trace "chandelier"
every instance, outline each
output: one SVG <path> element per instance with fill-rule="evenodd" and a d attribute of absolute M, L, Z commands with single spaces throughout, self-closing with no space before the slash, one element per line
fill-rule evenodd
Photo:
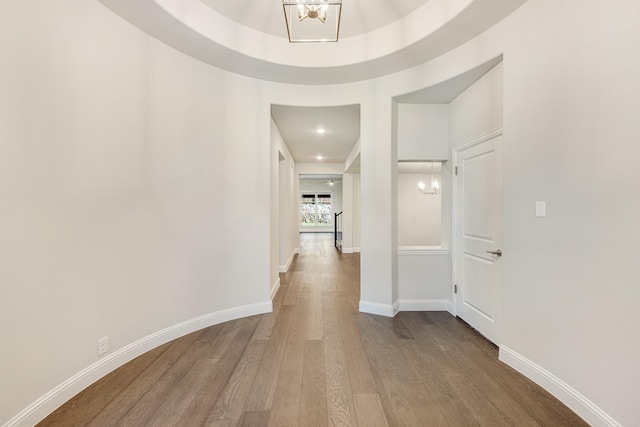
<path fill-rule="evenodd" d="M 423 194 L 429 194 L 431 195 L 440 193 L 440 185 L 438 181 L 434 177 L 434 162 L 431 162 L 431 170 L 430 174 L 431 178 L 431 186 L 430 190 L 427 190 L 424 182 L 419 182 L 418 187 L 419 192 Z"/>
<path fill-rule="evenodd" d="M 342 0 L 283 0 L 283 5 L 288 34 L 289 42 L 293 43 L 316 42 L 337 42 L 338 40 Z"/>

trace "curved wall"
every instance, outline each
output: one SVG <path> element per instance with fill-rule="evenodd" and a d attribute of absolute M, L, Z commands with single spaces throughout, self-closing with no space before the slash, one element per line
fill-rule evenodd
<path fill-rule="evenodd" d="M 96 2 L 3 2 L 0 8 L 0 52 L 0 198 L 2 202 L 0 228 L 0 425 L 26 409 L 16 420 L 27 426 L 100 376 L 143 351 L 175 337 L 213 323 L 271 310 L 269 271 L 269 200 L 269 138 L 269 103 L 261 97 L 262 83 L 222 72 L 155 41 Z M 97 358 L 97 340 L 108 335 L 110 350 L 104 357 Z"/>
<path fill-rule="evenodd" d="M 614 7 L 595 0 L 531 0 L 498 25 L 459 48 L 415 68 L 373 80 L 341 85 L 304 87 L 259 81 L 222 71 L 178 53 L 127 24 L 96 2 L 57 1 L 0 5 L 0 78 L 0 197 L 3 202 L 0 230 L 1 287 L 0 422 L 29 424 L 61 403 L 74 388 L 56 389 L 85 372 L 84 382 L 97 375 L 96 339 L 109 335 L 112 352 L 126 359 L 131 345 L 158 342 L 204 324 L 269 309 L 270 263 L 269 176 L 270 104 L 319 106 L 361 104 L 361 299 L 387 313 L 397 305 L 395 178 L 396 153 L 393 124 L 393 97 L 441 82 L 504 54 L 504 321 L 501 357 L 554 391 L 594 425 L 635 425 L 640 418 L 633 389 L 640 380 L 637 313 L 640 309 L 640 288 L 636 287 L 640 213 L 638 156 L 640 89 L 639 4 L 628 0 Z M 548 201 L 547 219 L 535 219 L 534 201 Z M 600 175 L 603 165 L 616 167 Z"/>
<path fill-rule="evenodd" d="M 240 25 L 209 7 L 199 0 L 99 0 L 112 10 L 142 30 L 173 47 L 193 57 L 228 71 L 260 79 L 288 83 L 325 85 L 351 82 L 377 77 L 408 68 L 434 58 L 481 33 L 520 6 L 526 0 L 430 0 L 399 20 L 367 33 L 341 38 L 339 43 L 288 43 L 284 31 L 279 37 Z M 343 16 L 357 14 L 358 3 L 344 7 Z M 281 9 L 274 7 L 276 19 L 282 19 Z M 267 21 L 274 18 L 272 13 L 265 12 Z M 348 25 L 349 18 L 343 24 Z"/>

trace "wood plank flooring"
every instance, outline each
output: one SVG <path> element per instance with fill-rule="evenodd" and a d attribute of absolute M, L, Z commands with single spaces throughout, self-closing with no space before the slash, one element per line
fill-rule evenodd
<path fill-rule="evenodd" d="M 404 312 L 392 319 L 359 313 L 359 255 L 339 254 L 333 247 L 332 234 L 302 234 L 301 251 L 287 274 L 281 275 L 281 287 L 274 301 L 273 313 L 236 320 L 198 331 L 150 351 L 103 378 L 76 396 L 41 422 L 40 426 L 369 426 L 587 426 L 578 416 L 535 384 L 497 360 L 497 348 L 447 312 Z"/>

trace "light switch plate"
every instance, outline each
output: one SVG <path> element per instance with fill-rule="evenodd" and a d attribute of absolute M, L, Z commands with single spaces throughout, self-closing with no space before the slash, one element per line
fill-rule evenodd
<path fill-rule="evenodd" d="M 536 217 L 541 218 L 547 217 L 546 216 L 546 202 L 536 202 Z"/>

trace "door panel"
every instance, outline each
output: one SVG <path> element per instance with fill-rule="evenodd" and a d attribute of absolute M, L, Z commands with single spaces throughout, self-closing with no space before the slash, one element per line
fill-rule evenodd
<path fill-rule="evenodd" d="M 458 289 L 456 296 L 456 314 L 498 346 L 500 341 L 501 287 L 501 261 L 499 256 L 487 252 L 499 250 L 502 244 L 502 136 L 498 134 L 458 151 L 457 156 L 458 173 L 456 180 L 457 221 L 456 226 L 456 274 Z"/>
<path fill-rule="evenodd" d="M 463 270 L 465 275 L 463 283 L 465 283 L 463 296 L 465 305 L 471 309 L 485 315 L 487 319 L 493 319 L 494 310 L 493 307 L 493 290 L 491 286 L 493 274 L 493 262 L 465 253 Z"/>
<path fill-rule="evenodd" d="M 463 230 L 466 238 L 474 238 L 493 242 L 495 234 L 494 225 L 494 216 L 493 201 L 491 197 L 486 197 L 486 195 L 491 194 L 494 178 L 493 176 L 495 168 L 495 151 L 491 150 L 474 157 L 463 159 L 462 169 L 464 170 L 463 178 L 464 196 L 464 207 L 473 215 L 466 215 Z"/>

